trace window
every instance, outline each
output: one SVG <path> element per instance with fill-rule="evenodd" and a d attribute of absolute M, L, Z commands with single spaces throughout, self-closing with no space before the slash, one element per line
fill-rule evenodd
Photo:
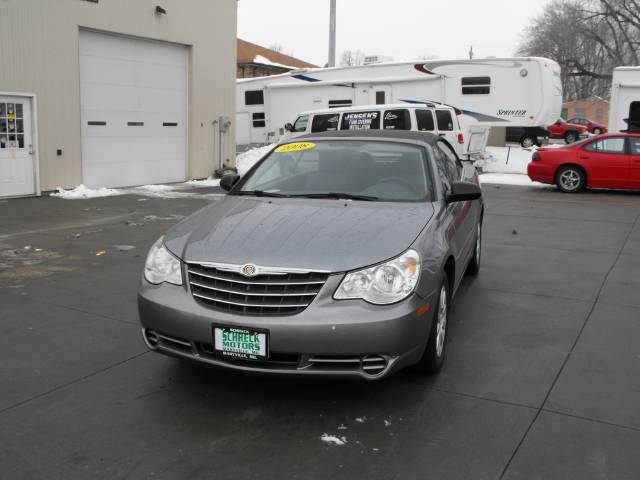
<path fill-rule="evenodd" d="M 380 129 L 380 111 L 365 111 L 363 112 L 354 112 L 344 113 L 342 119 L 340 130 L 359 130 Z"/>
<path fill-rule="evenodd" d="M 245 91 L 245 105 L 264 105 L 264 95 L 262 90 L 255 90 L 253 91 Z"/>
<path fill-rule="evenodd" d="M 252 114 L 253 127 L 265 127 L 265 114 L 262 112 L 258 112 Z"/>
<path fill-rule="evenodd" d="M 375 94 L 375 100 L 377 105 L 386 103 L 386 98 L 385 91 L 376 91 Z"/>
<path fill-rule="evenodd" d="M 604 116 L 604 112 L 602 108 L 597 108 L 596 113 L 596 119 L 598 122 L 602 122 Z"/>
<path fill-rule="evenodd" d="M 475 94 L 490 94 L 490 86 L 491 82 L 490 77 L 464 77 L 461 79 L 462 91 L 462 95 Z"/>
<path fill-rule="evenodd" d="M 439 177 L 442 185 L 444 195 L 447 195 L 451 191 L 454 178 L 453 172 L 455 171 L 455 165 L 453 166 L 449 165 L 450 161 L 441 149 L 436 147 L 432 149 L 434 155 Z"/>
<path fill-rule="evenodd" d="M 574 111 L 574 116 L 578 118 L 582 119 L 586 117 L 586 110 L 583 108 L 575 108 Z"/>
<path fill-rule="evenodd" d="M 337 130 L 340 114 L 323 114 L 319 115 L 314 115 L 312 122 L 311 132 L 316 133 L 320 132 Z"/>
<path fill-rule="evenodd" d="M 410 130 L 411 128 L 411 123 L 409 110 L 405 109 L 398 109 L 394 110 L 389 110 L 385 111 L 383 119 L 383 129 Z"/>
<path fill-rule="evenodd" d="M 0 103 L 0 149 L 15 148 L 24 149 L 24 130 L 23 105 L 19 103 Z"/>
<path fill-rule="evenodd" d="M 627 121 L 628 125 L 628 131 L 631 132 L 636 132 L 634 133 L 640 132 L 640 101 L 634 101 L 630 103 L 629 112 L 629 116 Z"/>
<path fill-rule="evenodd" d="M 352 106 L 352 100 L 348 99 L 346 100 L 329 100 L 328 104 L 329 108 L 333 108 L 348 107 Z"/>
<path fill-rule="evenodd" d="M 454 125 L 452 116 L 451 111 L 447 110 L 436 110 L 436 116 L 438 128 L 439 131 L 454 131 Z"/>
<path fill-rule="evenodd" d="M 630 151 L 631 155 L 640 155 L 640 137 L 633 136 L 629 136 L 628 139 L 629 139 Z"/>
<path fill-rule="evenodd" d="M 443 141 L 438 141 L 437 146 L 443 153 L 447 159 L 446 167 L 449 171 L 450 175 L 455 181 L 460 180 L 461 174 L 461 170 L 462 166 L 453 150 Z"/>
<path fill-rule="evenodd" d="M 563 119 L 567 119 L 568 117 L 568 109 L 566 108 L 562 108 L 561 112 L 561 116 Z"/>
<path fill-rule="evenodd" d="M 625 154 L 625 137 L 608 137 L 590 143 L 585 146 L 583 150 L 599 153 Z"/>
<path fill-rule="evenodd" d="M 416 119 L 417 123 L 417 129 L 420 131 L 434 131 L 435 129 L 434 121 L 432 112 L 429 110 L 415 110 Z"/>
<path fill-rule="evenodd" d="M 294 124 L 293 129 L 294 132 L 305 132 L 307 127 L 309 118 L 307 114 L 302 116 L 298 117 Z"/>

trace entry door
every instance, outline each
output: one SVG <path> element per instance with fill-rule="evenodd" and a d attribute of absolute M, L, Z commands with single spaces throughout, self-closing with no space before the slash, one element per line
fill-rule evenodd
<path fill-rule="evenodd" d="M 32 118 L 32 107 L 30 98 L 18 97 L 0 96 L 0 197 L 31 195 L 36 194 L 35 167 L 31 126 Z"/>
<path fill-rule="evenodd" d="M 640 188 L 640 136 L 629 136 L 628 139 L 629 143 L 630 163 L 629 176 L 631 185 L 635 188 Z"/>
<path fill-rule="evenodd" d="M 388 85 L 375 85 L 369 89 L 370 94 L 369 103 L 379 105 L 384 104 L 388 104 L 393 103 L 391 96 L 391 87 Z"/>

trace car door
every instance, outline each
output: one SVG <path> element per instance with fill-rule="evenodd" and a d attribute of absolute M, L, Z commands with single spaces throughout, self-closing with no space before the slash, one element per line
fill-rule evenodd
<path fill-rule="evenodd" d="M 627 137 L 630 157 L 629 170 L 629 182 L 631 187 L 640 189 L 640 136 L 635 136 L 631 135 Z"/>
<path fill-rule="evenodd" d="M 578 154 L 579 162 L 585 169 L 587 173 L 587 179 L 589 187 L 616 188 L 628 188 L 630 182 L 629 173 L 631 157 L 627 154 L 625 136 L 610 136 L 591 141 L 581 148 Z"/>
<path fill-rule="evenodd" d="M 469 232 L 472 221 L 469 214 L 471 202 L 455 202 L 444 205 L 444 215 L 443 224 L 445 228 L 447 239 L 451 247 L 456 263 L 456 285 L 463 271 L 470 247 Z M 438 141 L 433 149 L 439 176 L 441 180 L 444 199 L 451 191 L 453 182 L 460 180 L 461 167 L 453 159 L 457 158 L 448 146 L 442 141 Z"/>

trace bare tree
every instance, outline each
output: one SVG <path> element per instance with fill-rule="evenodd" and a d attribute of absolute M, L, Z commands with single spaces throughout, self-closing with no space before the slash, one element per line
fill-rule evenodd
<path fill-rule="evenodd" d="M 342 52 L 341 57 L 340 66 L 353 66 L 362 65 L 364 62 L 364 53 L 359 50 L 347 50 Z"/>
<path fill-rule="evenodd" d="M 293 51 L 290 50 L 286 51 L 285 50 L 282 44 L 278 43 L 272 43 L 268 48 L 273 51 L 286 55 L 293 57 L 294 56 Z"/>
<path fill-rule="evenodd" d="M 639 64 L 638 49 L 640 45 L 640 0 L 553 0 L 525 31 L 518 49 L 517 54 L 543 56 L 556 60 L 561 66 L 565 101 L 597 95 L 604 97 L 609 95 L 612 71 L 616 66 Z"/>

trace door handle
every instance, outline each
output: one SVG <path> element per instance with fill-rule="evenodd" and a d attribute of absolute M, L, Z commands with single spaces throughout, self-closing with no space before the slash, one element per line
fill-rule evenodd
<path fill-rule="evenodd" d="M 29 145 L 28 148 L 28 153 L 29 155 L 33 155 L 34 152 L 33 145 Z"/>

